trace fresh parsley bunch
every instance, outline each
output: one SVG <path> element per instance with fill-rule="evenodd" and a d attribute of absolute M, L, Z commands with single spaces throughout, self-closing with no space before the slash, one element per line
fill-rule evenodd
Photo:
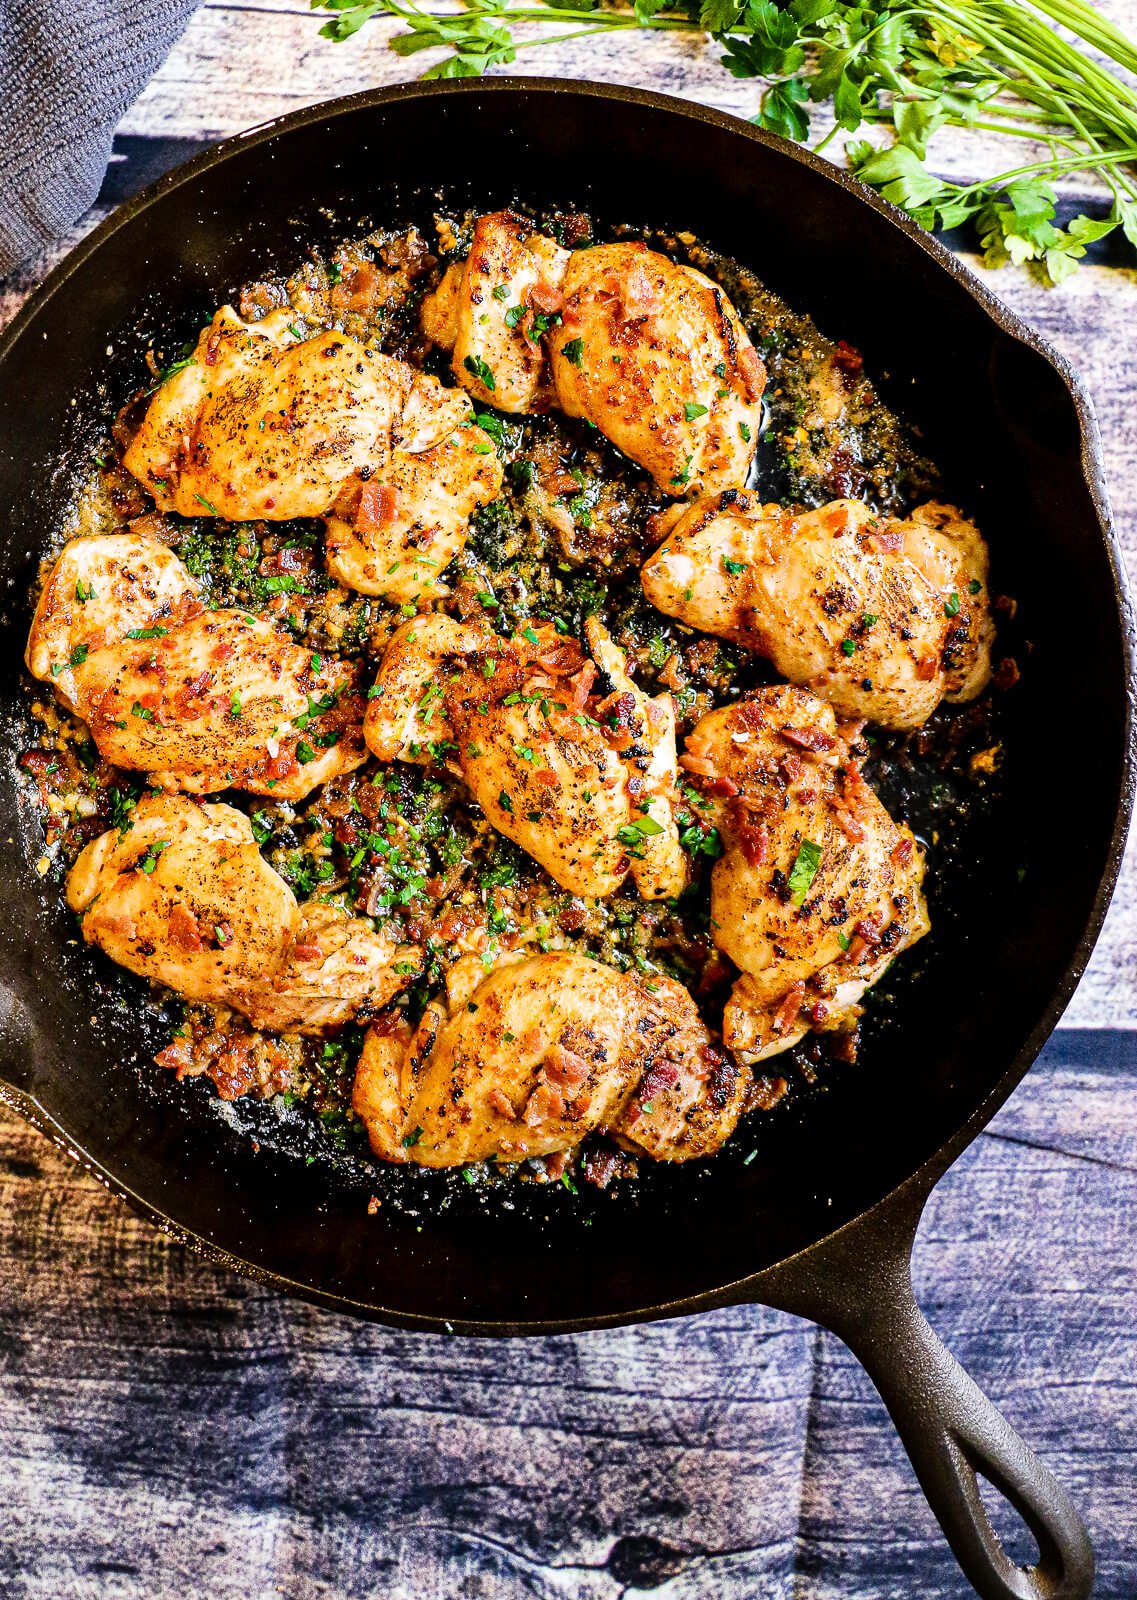
<path fill-rule="evenodd" d="M 811 106 L 831 101 L 836 125 L 818 149 L 841 131 L 854 135 L 867 124 L 883 124 L 892 138 L 884 147 L 863 138 L 848 142 L 845 153 L 854 172 L 930 230 L 974 224 L 988 265 L 1032 263 L 1055 285 L 1072 273 L 1089 244 L 1118 228 L 1137 247 L 1137 91 L 1127 74 L 1137 73 L 1137 46 L 1084 0 L 878 0 L 859 5 L 820 0 L 636 0 L 633 6 L 607 0 L 461 0 L 461 10 L 443 14 L 426 10 L 411 0 L 311 0 L 312 8 L 336 13 L 320 31 L 334 40 L 345 40 L 374 15 L 393 15 L 406 25 L 390 42 L 401 56 L 442 45 L 451 53 L 425 77 L 473 76 L 514 61 L 519 48 L 630 29 L 708 32 L 724 48 L 723 64 L 735 77 L 765 80 L 754 122 L 800 142 L 809 140 Z M 940 179 L 926 164 L 928 141 L 948 124 L 1029 141 L 1029 160 L 970 185 Z M 1056 226 L 1054 180 L 1079 171 L 1101 179 L 1113 199 L 1108 218 L 1075 217 L 1065 229 Z M 514 25 L 555 21 L 560 30 L 516 40 Z"/>

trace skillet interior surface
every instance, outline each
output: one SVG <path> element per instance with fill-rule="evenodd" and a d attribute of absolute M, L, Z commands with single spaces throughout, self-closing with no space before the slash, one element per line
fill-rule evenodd
<path fill-rule="evenodd" d="M 947 265 L 948 257 L 838 174 L 734 120 L 625 91 L 498 80 L 492 84 L 383 92 L 302 114 L 199 160 L 124 209 L 55 274 L 6 339 L 0 357 L 0 495 L 4 744 L 0 975 L 11 996 L 0 1070 L 111 1182 L 175 1225 L 290 1287 L 392 1320 L 472 1327 L 569 1326 L 669 1312 L 703 1302 L 829 1233 L 894 1188 L 970 1124 L 973 1133 L 1033 1058 L 1085 965 L 1116 869 L 1128 797 L 1128 620 L 1089 428 L 1056 366 Z M 631 1190 L 580 1196 L 516 1185 L 504 1205 L 416 1171 L 389 1174 L 398 1192 L 375 1212 L 326 1165 L 259 1149 L 149 1062 L 166 1034 L 141 985 L 83 950 L 55 885 L 34 876 L 41 826 L 14 771 L 25 713 L 18 678 L 37 564 L 91 456 L 93 434 L 142 374 L 148 342 L 189 338 L 236 286 L 367 226 L 427 220 L 443 199 L 449 206 L 570 205 L 634 225 L 688 230 L 744 264 L 827 333 L 860 347 L 884 400 L 912 425 L 991 541 L 993 589 L 1014 592 L 1024 676 L 1000 708 L 1006 759 L 1002 793 L 955 872 L 951 910 L 927 944 L 916 980 L 897 984 L 858 1070 L 832 1076 L 824 1089 L 702 1167 L 657 1170 Z"/>

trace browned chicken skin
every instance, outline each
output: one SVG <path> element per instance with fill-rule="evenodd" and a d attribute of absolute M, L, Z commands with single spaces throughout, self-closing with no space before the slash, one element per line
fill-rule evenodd
<path fill-rule="evenodd" d="M 258 323 L 246 324 L 227 306 L 201 334 L 192 359 L 160 385 L 124 458 L 124 464 L 153 495 L 159 508 L 193 516 L 280 520 L 312 515 L 328 518 L 327 560 L 330 573 L 348 586 L 399 604 L 446 591 L 439 574 L 463 545 L 470 514 L 498 494 L 502 466 L 482 431 L 473 427 L 469 397 L 343 333 L 325 332 L 304 339 L 288 311 L 274 311 Z"/>
<path fill-rule="evenodd" d="M 234 787 L 283 799 L 301 799 L 328 778 L 360 766 L 367 757 L 362 737 L 363 702 L 356 667 L 314 656 L 273 625 L 233 609 L 201 611 L 195 584 L 176 557 L 162 546 L 127 534 L 74 540 L 64 548 L 46 582 L 29 637 L 27 660 L 33 673 L 51 683 L 66 705 L 84 718 L 103 757 L 116 766 L 149 772 L 156 787 L 203 794 Z"/>
<path fill-rule="evenodd" d="M 712 872 L 711 924 L 715 945 L 742 970 L 724 1014 L 723 1040 L 740 1061 L 753 1063 L 787 1049 L 811 1029 L 846 1030 L 859 1014 L 858 1000 L 900 953 L 924 935 L 929 926 L 922 888 L 924 857 L 909 828 L 895 824 L 862 776 L 829 706 L 797 687 L 778 686 L 704 716 L 689 737 L 682 763 L 705 793 L 725 847 Z"/>
<path fill-rule="evenodd" d="M 638 243 L 611 244 L 567 252 L 510 212 L 498 212 L 478 219 L 469 256 L 449 269 L 438 291 L 423 302 L 423 326 L 430 339 L 453 352 L 454 375 L 480 401 L 514 413 L 541 410 L 553 402 L 569 415 L 588 419 L 633 461 L 647 470 L 665 493 L 681 497 L 697 487 L 709 492 L 744 483 L 760 432 L 765 370 L 731 302 L 710 278 Z"/>
<path fill-rule="evenodd" d="M 402 626 L 390 640 L 368 701 L 364 732 L 369 747 L 379 760 L 448 761 L 461 775 L 494 827 L 534 857 L 563 889 L 597 898 L 613 893 L 630 871 L 644 896 L 667 897 L 680 893 L 686 882 L 686 865 L 672 810 L 676 779 L 674 710 L 667 694 L 650 701 L 627 679 L 623 656 L 597 624 L 589 624 L 590 662 L 576 643 L 543 624 L 505 642 L 486 628 L 427 615 Z"/>
<path fill-rule="evenodd" d="M 825 698 L 842 714 L 897 728 L 921 727 L 942 700 L 972 700 L 989 682 L 992 635 L 987 580 L 987 550 L 979 531 L 953 507 L 929 502 L 902 519 L 877 517 L 860 501 L 842 500 L 809 512 L 793 512 L 744 492 L 731 490 L 700 500 L 686 510 L 640 573 L 645 596 L 660 610 L 696 628 L 739 642 L 769 658 L 781 675 Z"/>
<path fill-rule="evenodd" d="M 203 805 L 175 795 L 141 798 L 124 829 L 108 831 L 83 849 L 67 880 L 68 905 L 81 916 L 83 935 L 121 965 L 192 1000 L 226 1004 L 247 1014 L 257 1026 L 317 1033 L 347 1021 L 362 1011 L 376 1014 L 421 970 L 421 953 L 375 934 L 368 923 L 318 902 L 300 908 L 291 889 L 259 853 L 248 817 L 227 805 Z"/>
<path fill-rule="evenodd" d="M 713 1153 L 734 1130 L 750 1078 L 713 1044 L 688 993 L 675 982 L 623 974 L 574 952 L 552 952 L 511 961 L 486 975 L 479 962 L 461 963 L 450 974 L 448 996 L 429 1005 L 416 1031 L 370 1029 L 357 1072 L 354 1104 L 381 1159 L 447 1167 L 492 1158 L 510 1162 L 572 1149 L 591 1131 L 606 1127 L 626 1146 L 661 1159 L 682 1160 Z"/>

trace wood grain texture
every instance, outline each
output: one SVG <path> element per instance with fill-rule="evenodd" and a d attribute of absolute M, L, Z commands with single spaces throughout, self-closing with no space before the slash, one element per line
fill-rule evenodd
<path fill-rule="evenodd" d="M 11 1600 L 242 1600 L 272 1596 L 383 1596 L 385 1600 L 633 1600 L 959 1600 L 964 1589 L 865 1374 L 833 1337 L 767 1308 L 738 1308 L 680 1322 L 533 1341 L 452 1340 L 388 1331 L 290 1302 L 206 1266 L 153 1232 L 26 1127 L 3 1115 L 0 1131 L 0 1589 Z M 934 1195 L 917 1243 L 917 1289 L 938 1331 L 1070 1487 L 1089 1518 L 1100 1558 L 1099 1600 L 1130 1600 L 1137 1591 L 1137 1477 L 1132 1446 L 1137 1354 L 1132 1238 L 1137 1234 L 1136 1038 L 1066 1032 Z"/>

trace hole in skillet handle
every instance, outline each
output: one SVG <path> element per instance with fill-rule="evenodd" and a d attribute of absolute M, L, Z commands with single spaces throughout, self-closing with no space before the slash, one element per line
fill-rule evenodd
<path fill-rule="evenodd" d="M 911 1251 L 920 1215 L 934 1179 L 923 1172 L 877 1206 L 799 1256 L 752 1279 L 746 1287 L 750 1297 L 821 1323 L 842 1339 L 865 1368 L 883 1398 L 930 1505 L 964 1573 L 982 1600 L 1088 1600 L 1093 1586 L 1094 1556 L 1086 1529 L 1070 1497 L 939 1341 L 916 1302 L 911 1283 Z M 984 1502 L 979 1476 L 1017 1512 L 1037 1547 L 1037 1560 L 1021 1566 L 1002 1544 Z"/>

